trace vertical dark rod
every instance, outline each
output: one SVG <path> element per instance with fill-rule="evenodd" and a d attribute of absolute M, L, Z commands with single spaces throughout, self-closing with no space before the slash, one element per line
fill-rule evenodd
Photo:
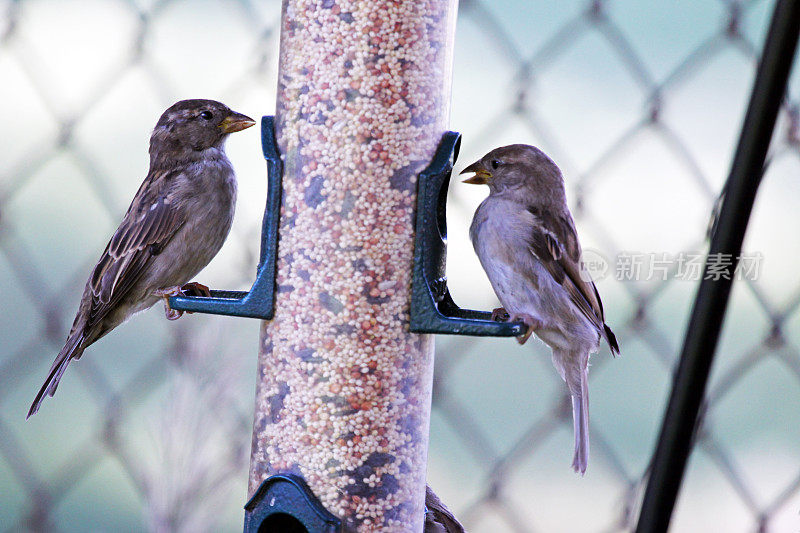
<path fill-rule="evenodd" d="M 712 280 L 704 278 L 701 282 L 691 315 L 669 403 L 662 427 L 636 531 L 640 533 L 663 532 L 667 530 L 692 444 L 692 437 L 727 305 L 735 264 L 728 268 L 729 279 Z M 719 217 L 718 227 L 711 239 L 709 254 L 722 253 L 734 258 L 739 255 L 757 190 L 761 180 L 763 166 L 795 53 L 800 27 L 800 0 L 778 0 L 773 14 L 739 141 L 726 186 L 726 195 Z"/>

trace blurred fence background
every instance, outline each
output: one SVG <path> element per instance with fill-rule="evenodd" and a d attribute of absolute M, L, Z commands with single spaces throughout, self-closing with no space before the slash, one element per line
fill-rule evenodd
<path fill-rule="evenodd" d="M 39 414 L 26 423 L 24 416 L 71 324 L 85 279 L 146 173 L 148 135 L 163 109 L 180 98 L 216 98 L 251 116 L 274 113 L 280 8 L 279 1 L 0 0 L 0 289 L 0 531 L 233 531 L 241 528 L 251 433 L 258 322 L 250 320 L 192 315 L 168 324 L 159 306 L 140 315 L 88 350 Z M 731 160 L 772 2 L 727 0 L 698 2 L 462 0 L 457 29 L 451 127 L 465 135 L 458 170 L 495 146 L 519 141 L 540 146 L 561 165 L 582 242 L 598 261 L 597 284 L 623 353 L 614 361 L 605 350 L 594 357 L 590 375 L 592 452 L 586 478 L 571 472 L 572 425 L 565 388 L 550 364 L 549 349 L 537 341 L 520 347 L 511 339 L 438 338 L 428 480 L 472 532 L 624 531 L 632 527 L 699 274 L 708 221 Z M 673 531 L 800 531 L 800 279 L 793 264 L 800 259 L 800 68 L 795 68 L 772 144 L 770 160 L 744 247 L 749 266 L 735 285 L 695 449 L 674 518 Z M 267 178 L 256 129 L 230 140 L 227 148 L 239 176 L 240 198 L 233 232 L 221 254 L 198 279 L 216 288 L 247 288 L 254 275 Z M 451 288 L 459 305 L 491 310 L 497 303 L 468 241 L 467 226 L 485 191 L 453 182 L 449 210 Z"/>

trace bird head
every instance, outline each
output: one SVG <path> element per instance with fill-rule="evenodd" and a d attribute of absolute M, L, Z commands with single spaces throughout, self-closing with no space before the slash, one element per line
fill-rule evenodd
<path fill-rule="evenodd" d="M 537 194 L 548 193 L 559 190 L 563 193 L 563 180 L 560 170 L 550 158 L 536 147 L 522 144 L 515 144 L 494 149 L 479 160 L 466 167 L 460 174 L 475 173 L 472 177 L 465 179 L 463 183 L 484 185 L 488 185 L 491 193 L 512 190 L 530 191 Z"/>
<path fill-rule="evenodd" d="M 177 102 L 167 109 L 161 116 L 152 134 L 150 148 L 151 158 L 156 153 L 177 157 L 213 148 L 220 148 L 229 134 L 254 126 L 255 121 L 247 116 L 233 111 L 225 105 L 213 100 L 191 99 Z"/>

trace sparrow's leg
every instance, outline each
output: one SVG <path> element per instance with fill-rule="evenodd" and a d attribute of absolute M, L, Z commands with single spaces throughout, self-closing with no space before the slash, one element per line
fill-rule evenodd
<path fill-rule="evenodd" d="M 509 314 L 504 307 L 499 307 L 494 309 L 493 310 L 491 316 L 491 321 L 506 322 L 509 318 Z"/>
<path fill-rule="evenodd" d="M 182 295 L 182 290 L 180 286 L 174 286 L 163 289 L 159 289 L 153 292 L 158 296 L 164 299 L 165 315 L 168 320 L 176 320 L 182 316 L 183 311 L 172 309 L 169 304 L 169 298 L 173 296 Z"/>
<path fill-rule="evenodd" d="M 510 316 L 509 321 L 514 322 L 523 322 L 527 327 L 526 332 L 516 338 L 518 343 L 522 345 L 526 342 L 534 331 L 541 328 L 543 325 L 543 321 L 528 314 L 514 314 Z"/>

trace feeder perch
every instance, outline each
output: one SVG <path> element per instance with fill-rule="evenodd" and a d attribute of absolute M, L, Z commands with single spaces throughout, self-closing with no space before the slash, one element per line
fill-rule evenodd
<path fill-rule="evenodd" d="M 460 146 L 460 134 L 455 132 L 445 132 L 432 161 L 418 176 L 417 206 L 415 234 L 411 305 L 410 312 L 410 331 L 418 333 L 452 334 L 476 336 L 520 336 L 526 331 L 523 323 L 499 322 L 491 319 L 491 312 L 461 309 L 453 300 L 447 287 L 446 268 L 446 203 L 449 183 L 453 166 L 457 158 Z"/>

